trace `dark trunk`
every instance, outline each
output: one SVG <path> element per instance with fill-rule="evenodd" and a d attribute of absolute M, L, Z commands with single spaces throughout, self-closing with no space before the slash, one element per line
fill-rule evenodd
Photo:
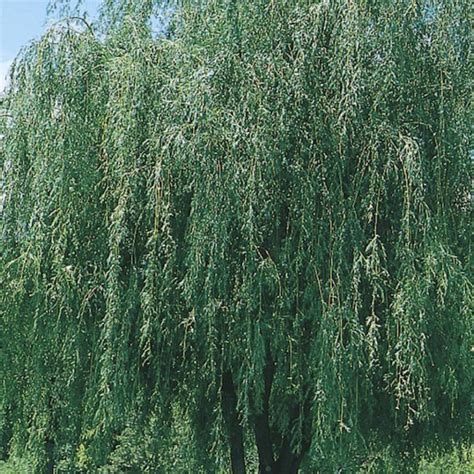
<path fill-rule="evenodd" d="M 255 423 L 255 434 L 258 453 L 259 461 L 259 473 L 269 473 L 273 472 L 273 453 L 269 427 L 267 417 L 263 414 L 256 416 Z"/>
<path fill-rule="evenodd" d="M 57 425 L 55 416 L 54 411 L 54 404 L 52 396 L 49 396 L 48 408 L 51 418 L 50 434 L 47 434 L 45 441 L 46 461 L 46 467 L 45 474 L 53 474 L 54 470 L 54 465 L 55 461 L 54 457 L 55 445 L 54 437 L 53 439 L 52 434 L 57 432 Z M 54 376 L 51 380 L 51 387 L 53 387 L 55 382 Z"/>
<path fill-rule="evenodd" d="M 287 474 L 293 473 L 298 471 L 294 468 L 295 460 L 295 455 L 292 453 L 290 445 L 287 438 L 285 438 L 283 445 L 279 454 L 278 460 L 276 461 L 275 466 L 274 472 L 277 473 L 289 473 Z"/>
<path fill-rule="evenodd" d="M 46 442 L 46 456 L 47 460 L 45 473 L 48 474 L 53 474 L 54 470 L 54 443 L 51 439 L 47 439 Z"/>
<path fill-rule="evenodd" d="M 300 453 L 294 453 L 291 449 L 291 447 L 288 439 L 286 438 L 283 445 L 281 450 L 277 462 L 276 460 L 274 471 L 271 471 L 275 474 L 296 474 L 298 471 L 302 460 L 308 448 L 305 445 Z"/>
<path fill-rule="evenodd" d="M 295 453 L 292 448 L 289 434 L 278 441 L 272 438 L 269 422 L 270 398 L 271 390 L 275 368 L 273 361 L 271 359 L 265 369 L 264 373 L 265 385 L 262 411 L 255 418 L 254 426 L 259 459 L 259 473 L 284 474 L 296 474 L 299 470 L 302 461 L 310 446 L 309 438 L 310 439 L 309 410 L 309 406 L 306 402 L 304 408 L 305 425 L 303 441 L 298 452 Z M 290 426 L 293 426 L 297 421 L 299 414 L 300 407 L 296 404 L 293 408 Z M 278 452 L 274 453 L 273 447 L 275 441 L 275 449 L 278 445 Z M 274 461 L 274 454 L 279 456 Z"/>
<path fill-rule="evenodd" d="M 230 372 L 224 372 L 222 379 L 222 389 L 223 393 L 222 398 L 222 406 L 223 414 L 227 429 L 227 433 L 230 445 L 231 463 L 233 474 L 245 474 L 245 461 L 243 441 L 243 432 L 241 424 L 239 423 L 237 411 L 237 398 L 233 381 L 232 376 Z"/>
<path fill-rule="evenodd" d="M 274 364 L 271 358 L 264 370 L 264 391 L 262 405 L 262 411 L 255 416 L 254 428 L 259 460 L 259 473 L 272 473 L 274 468 L 274 462 L 272 444 L 271 433 L 269 423 L 269 404 L 274 372 Z"/>

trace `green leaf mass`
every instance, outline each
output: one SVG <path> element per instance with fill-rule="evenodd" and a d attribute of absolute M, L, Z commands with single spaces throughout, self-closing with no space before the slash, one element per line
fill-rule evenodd
<path fill-rule="evenodd" d="M 229 472 L 260 464 L 260 472 L 351 472 L 370 463 L 370 449 L 389 449 L 402 459 L 471 439 L 473 318 L 472 261 L 472 11 L 468 0 L 358 0 L 316 1 L 295 0 L 183 1 L 166 7 L 171 22 L 158 38 L 152 31 L 150 17 L 164 7 L 157 2 L 105 1 L 97 25 L 71 18 L 55 25 L 38 41 L 25 48 L 14 62 L 10 84 L 0 103 L 0 452 L 3 458 L 24 457 L 33 472 L 121 472 Z"/>

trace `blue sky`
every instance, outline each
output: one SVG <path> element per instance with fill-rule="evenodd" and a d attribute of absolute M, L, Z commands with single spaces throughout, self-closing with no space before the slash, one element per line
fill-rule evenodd
<path fill-rule="evenodd" d="M 47 24 L 47 17 L 46 12 L 48 0 L 0 0 L 0 91 L 5 87 L 5 76 L 12 61 L 18 53 L 22 46 L 26 45 L 29 41 L 40 36 L 45 29 Z M 83 9 L 87 11 L 92 16 L 96 13 L 99 0 L 85 0 Z"/>

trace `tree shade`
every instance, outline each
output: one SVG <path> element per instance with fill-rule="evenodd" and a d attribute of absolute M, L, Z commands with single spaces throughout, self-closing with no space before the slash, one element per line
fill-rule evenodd
<path fill-rule="evenodd" d="M 257 464 L 261 473 L 330 472 L 375 466 L 374 451 L 387 449 L 408 466 L 415 466 L 418 454 L 470 440 L 472 316 L 471 202 L 472 78 L 470 2 L 463 0 L 217 1 L 179 2 L 165 36 L 152 36 L 149 18 L 159 2 L 104 1 L 101 25 L 84 25 L 78 20 L 58 24 L 16 58 L 9 88 L 2 100 L 0 152 L 2 175 L 0 290 L 0 435 L 3 458 L 25 457 L 32 472 L 156 472 L 242 472 Z"/>

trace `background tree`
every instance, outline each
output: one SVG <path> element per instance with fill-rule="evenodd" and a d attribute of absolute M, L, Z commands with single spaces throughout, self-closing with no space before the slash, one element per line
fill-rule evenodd
<path fill-rule="evenodd" d="M 472 286 L 470 280 L 471 157 L 471 74 L 469 1 L 435 1 L 185 1 L 177 4 L 166 34 L 155 37 L 149 22 L 160 2 L 105 1 L 99 25 L 84 25 L 78 20 L 60 23 L 16 58 L 6 98 L 0 158 L 4 199 L 1 224 L 1 438 L 4 457 L 25 457 L 34 472 L 181 472 L 243 472 L 256 461 L 261 472 L 328 472 L 377 464 L 373 453 L 385 449 L 414 468 L 419 454 L 470 440 L 472 316 Z"/>

